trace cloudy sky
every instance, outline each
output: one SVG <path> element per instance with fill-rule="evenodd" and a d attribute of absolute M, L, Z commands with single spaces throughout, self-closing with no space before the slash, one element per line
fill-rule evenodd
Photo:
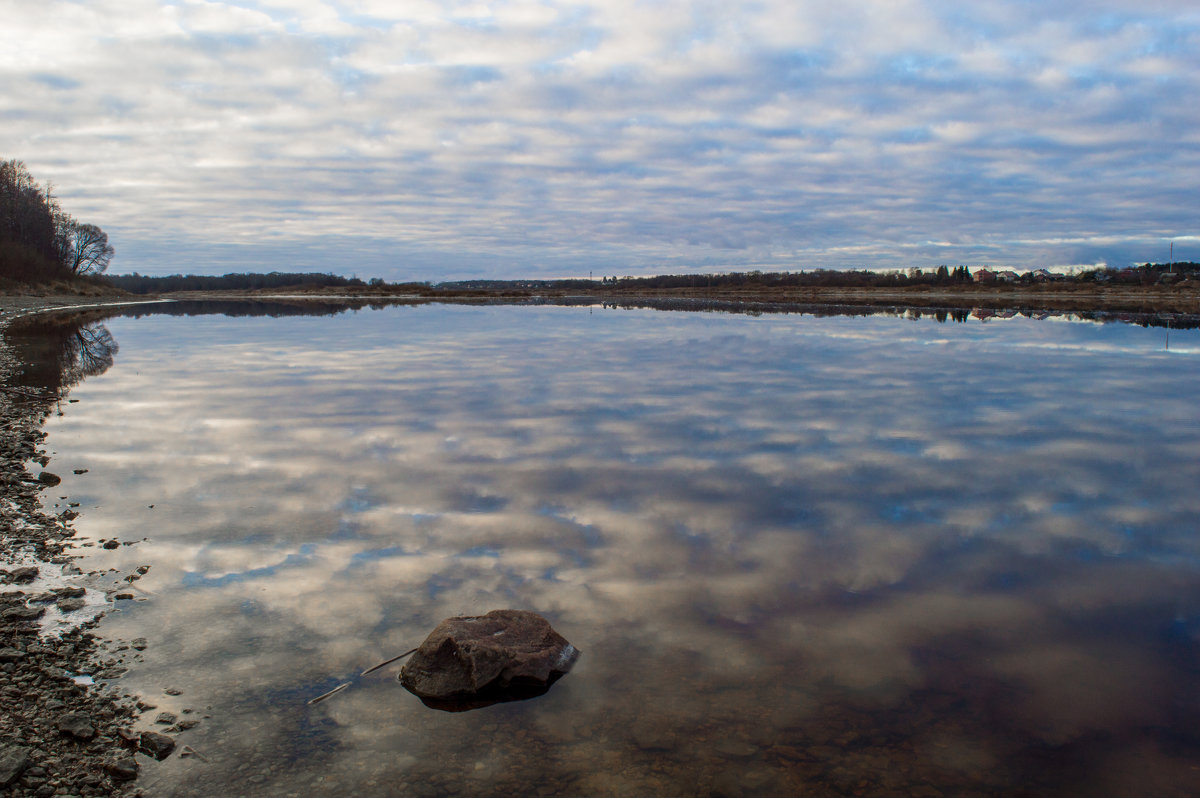
<path fill-rule="evenodd" d="M 1029 267 L 1166 260 L 1173 240 L 1177 259 L 1200 258 L 1200 11 L 1193 0 L 980 0 L 761 0 L 754 2 L 600 0 L 271 0 L 232 2 L 128 0 L 0 0 L 0 158 L 21 158 L 76 216 L 107 229 L 118 252 L 111 271 L 149 273 L 311 269 L 394 279 L 440 279 L 866 266 L 871 268 L 990 263 Z"/>

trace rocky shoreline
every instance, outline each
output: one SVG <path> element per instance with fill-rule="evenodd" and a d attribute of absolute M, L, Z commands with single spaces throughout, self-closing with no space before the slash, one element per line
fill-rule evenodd
<path fill-rule="evenodd" d="M 43 446 L 43 423 L 66 395 L 18 384 L 22 365 L 8 346 L 0 344 L 0 575 L 0 795 L 68 798 L 78 796 L 140 796 L 134 782 L 147 756 L 162 759 L 175 745 L 170 737 L 152 732 L 136 733 L 131 729 L 141 709 L 134 697 L 119 695 L 106 684 L 121 673 L 123 660 L 138 656 L 136 645 L 104 642 L 90 631 L 100 616 L 86 613 L 84 576 L 70 553 L 74 512 L 68 508 L 56 513 L 43 507 L 40 496 L 58 484 L 60 478 L 47 468 L 51 461 Z M 96 297 L 0 297 L 0 333 L 15 319 L 47 308 L 96 305 Z M 69 624 L 49 632 L 42 628 L 47 612 L 71 620 Z"/>

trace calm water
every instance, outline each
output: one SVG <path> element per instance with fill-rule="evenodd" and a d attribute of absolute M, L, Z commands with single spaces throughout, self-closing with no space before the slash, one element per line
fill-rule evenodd
<path fill-rule="evenodd" d="M 80 541 L 139 541 L 116 549 L 80 548 L 95 587 L 112 588 L 142 564 L 152 568 L 98 629 L 116 641 L 146 637 L 147 648 L 112 685 L 154 704 L 142 727 L 163 710 L 201 721 L 178 740 L 203 755 L 146 765 L 140 783 L 154 795 L 1155 795 L 1200 793 L 1200 333 L 1143 327 L 1021 318 L 953 323 L 886 317 L 754 316 L 606 308 L 422 305 L 312 317 L 143 316 L 103 322 L 120 348 L 112 367 L 81 382 L 48 427 L 53 470 L 65 476 L 51 501 L 78 502 Z M 361 670 L 416 645 L 441 618 L 508 607 L 538 610 L 584 655 L 543 698 L 454 714 L 429 709 L 396 682 L 397 665 L 358 679 Z M 353 686 L 315 707 L 305 702 L 347 680 Z"/>

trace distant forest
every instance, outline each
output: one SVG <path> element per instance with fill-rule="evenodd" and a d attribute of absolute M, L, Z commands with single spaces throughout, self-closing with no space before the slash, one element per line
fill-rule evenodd
<path fill-rule="evenodd" d="M 346 277 L 324 273 L 300 273 L 272 272 L 268 273 L 229 273 L 222 275 L 189 275 L 149 276 L 136 273 L 129 275 L 109 275 L 106 280 L 116 287 L 135 294 L 165 293 L 187 291 L 241 291 L 334 289 L 343 288 L 356 290 L 377 289 L 391 293 L 399 291 L 422 294 L 431 291 L 426 283 L 388 283 L 376 277 L 366 282 L 356 277 Z"/>
<path fill-rule="evenodd" d="M 489 290 L 520 289 L 591 290 L 600 288 L 622 292 L 633 290 L 697 289 L 775 289 L 822 287 L 852 288 L 861 287 L 895 288 L 917 286 L 948 286 L 978 283 L 1009 283 L 1023 285 L 1045 282 L 1105 282 L 1148 285 L 1200 278 L 1200 264 L 1189 262 L 1171 264 L 1150 264 L 1124 269 L 1094 269 L 1070 275 L 1038 270 L 1019 273 L 1006 270 L 979 268 L 974 272 L 967 266 L 940 266 L 930 269 L 913 268 L 902 271 L 874 272 L 867 270 L 838 270 L 822 269 L 793 272 L 733 272 L 718 274 L 691 274 L 638 277 L 603 277 L 600 281 L 581 279 L 549 280 L 473 280 L 436 284 L 435 288 L 442 290 Z"/>
<path fill-rule="evenodd" d="M 376 277 L 368 280 L 325 273 L 230 273 L 222 275 L 187 275 L 151 276 L 138 274 L 107 276 L 107 282 L 134 295 L 196 291 L 323 291 L 345 289 L 348 293 L 388 295 L 417 295 L 477 293 L 527 295 L 531 292 L 604 291 L 614 293 L 683 289 L 769 291 L 781 289 L 821 287 L 850 288 L 866 287 L 897 288 L 924 286 L 951 286 L 984 283 L 1028 285 L 1036 283 L 1057 282 L 1153 285 L 1200 278 L 1200 263 L 1186 262 L 1171 264 L 1151 264 L 1123 269 L 1095 269 L 1072 275 L 1035 271 L 1020 273 L 980 268 L 973 272 L 966 266 L 941 266 L 926 270 L 915 268 L 904 271 L 874 272 L 863 270 L 818 270 L 798 272 L 733 272 L 718 274 L 693 274 L 591 279 L 484 279 L 436 283 L 390 283 Z"/>
<path fill-rule="evenodd" d="M 43 189 L 20 160 L 0 161 L 0 278 L 22 283 L 44 283 L 102 273 L 106 270 L 115 252 L 103 230 L 92 224 L 80 222 L 61 208 L 49 185 Z"/>

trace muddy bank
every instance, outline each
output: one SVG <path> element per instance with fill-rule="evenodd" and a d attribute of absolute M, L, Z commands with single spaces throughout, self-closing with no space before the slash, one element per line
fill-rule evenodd
<path fill-rule="evenodd" d="M 122 663 L 138 655 L 133 645 L 103 642 L 90 631 L 105 608 L 105 597 L 94 590 L 72 554 L 74 510 L 54 493 L 60 477 L 53 471 L 72 468 L 69 463 L 54 463 L 44 445 L 44 421 L 64 403 L 71 380 L 60 374 L 46 374 L 48 364 L 28 365 L 3 336 L 15 319 L 46 308 L 95 305 L 97 299 L 88 297 L 0 297 L 0 643 L 0 796 L 137 796 L 136 776 L 149 760 L 138 749 L 166 743 L 150 737 L 144 741 L 130 730 L 139 713 L 134 698 L 118 693 Z"/>

